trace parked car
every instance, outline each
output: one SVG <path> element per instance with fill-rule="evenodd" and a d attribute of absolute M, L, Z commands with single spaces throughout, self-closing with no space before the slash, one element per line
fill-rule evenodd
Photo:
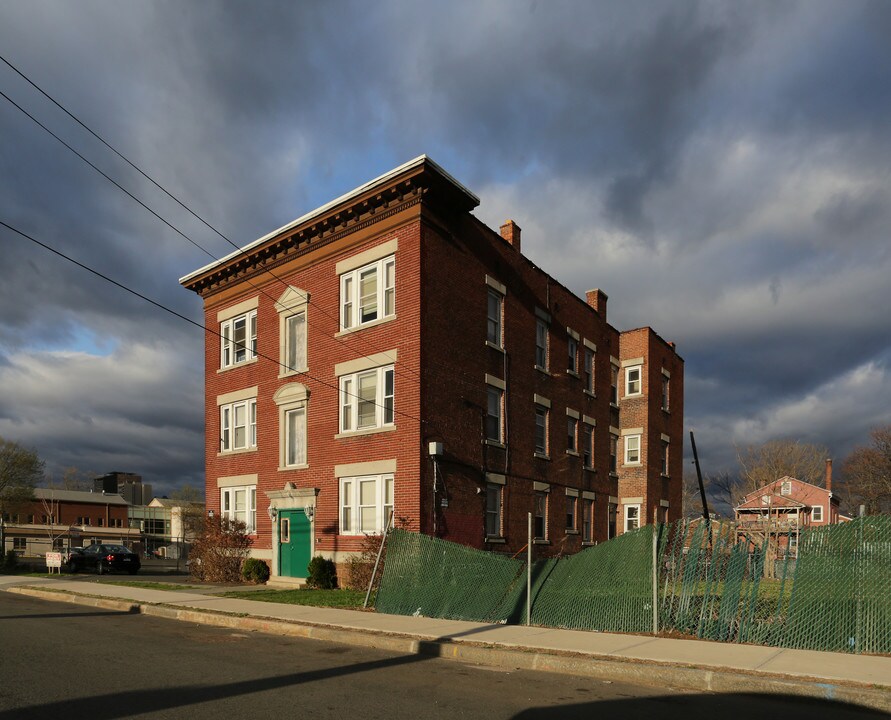
<path fill-rule="evenodd" d="M 68 560 L 69 569 L 74 572 L 94 569 L 99 574 L 114 571 L 125 571 L 131 574 L 136 574 L 139 570 L 141 565 L 138 555 L 132 552 L 122 545 L 95 543 L 82 549 L 78 549 L 70 554 Z"/>

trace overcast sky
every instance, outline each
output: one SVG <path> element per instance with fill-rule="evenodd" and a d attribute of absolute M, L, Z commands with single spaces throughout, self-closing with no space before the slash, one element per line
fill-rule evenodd
<path fill-rule="evenodd" d="M 686 427 L 695 429 L 705 471 L 735 470 L 735 446 L 785 437 L 826 445 L 839 460 L 875 426 L 891 423 L 891 2 L 542 2 L 513 0 L 352 2 L 92 2 L 0 0 L 0 55 L 236 243 L 245 244 L 423 152 L 482 198 L 475 215 L 494 228 L 511 217 L 523 228 L 524 254 L 576 293 L 598 286 L 609 294 L 609 319 L 619 330 L 648 325 L 676 344 L 686 363 Z M 0 227 L 0 436 L 37 448 L 52 474 L 71 466 L 96 474 L 117 470 L 139 473 L 162 493 L 186 483 L 203 487 L 203 336 L 196 330 Z M 202 301 L 177 280 L 212 259 L 148 213 L 0 96 L 0 219 L 200 322 Z M 1 62 L 0 90 L 215 257 L 230 253 L 231 246 L 167 199 Z"/>

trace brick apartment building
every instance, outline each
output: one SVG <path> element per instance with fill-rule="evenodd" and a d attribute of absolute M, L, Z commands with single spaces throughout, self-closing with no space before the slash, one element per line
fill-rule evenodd
<path fill-rule="evenodd" d="M 277 579 L 304 578 L 309 557 L 319 553 L 341 564 L 362 547 L 364 534 L 381 532 L 391 511 L 398 525 L 475 547 L 514 554 L 527 543 L 527 513 L 533 512 L 535 542 L 540 555 L 574 551 L 645 523 L 681 517 L 683 362 L 673 346 L 647 327 L 620 333 L 607 322 L 607 295 L 596 289 L 579 298 L 521 254 L 521 229 L 510 220 L 496 233 L 470 214 L 479 199 L 424 155 L 401 166 L 180 280 L 204 299 L 206 330 L 206 496 L 208 509 L 245 521 L 255 536 L 253 555 L 267 559 Z"/>
<path fill-rule="evenodd" d="M 93 542 L 108 542 L 130 545 L 141 538 L 139 530 L 131 528 L 128 519 L 128 504 L 120 495 L 92 492 L 36 488 L 33 499 L 2 515 L 3 553 L 11 549 L 24 556 L 37 556 L 52 550 L 87 545 Z"/>

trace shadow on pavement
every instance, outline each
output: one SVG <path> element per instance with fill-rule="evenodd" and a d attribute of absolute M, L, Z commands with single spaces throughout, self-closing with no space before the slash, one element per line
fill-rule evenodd
<path fill-rule="evenodd" d="M 841 720 L 857 718 L 889 718 L 889 714 L 853 704 L 789 695 L 734 693 L 728 694 L 679 695 L 596 701 L 588 703 L 532 708 L 514 715 L 511 720 L 591 720 L 595 718 L 620 718 L 624 720 L 691 720 L 691 718 L 742 717 L 791 720 L 818 720 L 822 718 Z"/>

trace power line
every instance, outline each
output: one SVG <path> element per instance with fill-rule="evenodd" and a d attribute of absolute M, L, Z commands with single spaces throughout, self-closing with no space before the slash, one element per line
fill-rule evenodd
<path fill-rule="evenodd" d="M 221 333 L 202 324 L 133 289 L 93 268 L 73 258 L 9 224 L 0 219 L 0 225 L 56 255 L 68 261 L 86 271 L 154 306 L 204 331 L 212 334 L 222 339 Z M 295 373 L 336 391 L 360 400 L 365 400 L 359 394 L 344 391 L 338 386 L 316 377 L 304 371 L 299 371 Z M 289 366 L 257 351 L 256 356 L 262 358 L 288 370 L 293 370 Z M 422 424 L 426 424 L 426 421 L 407 413 L 397 410 L 394 403 L 393 412 Z M 387 409 L 384 405 L 371 400 L 376 407 Z"/>
<path fill-rule="evenodd" d="M 246 251 L 197 213 L 109 143 L 0 54 L 0 60 L 30 85 L 137 172 L 172 200 L 243 255 L 247 256 Z M 1 95 L 38 125 L 94 169 L 189 242 L 204 252 L 213 259 L 219 261 L 215 255 L 194 241 L 143 203 L 94 165 L 0 90 Z M 340 319 L 332 316 L 305 296 L 306 301 L 314 306 L 330 319 L 336 319 L 339 324 Z M 263 270 L 287 288 L 288 284 L 269 269 Z M 354 336 L 376 351 L 380 350 L 363 336 Z M 254 288 L 276 302 L 274 298 L 258 287 L 247 281 Z M 416 377 L 415 382 L 420 383 L 420 375 L 410 368 L 406 368 Z M 345 346 L 347 342 L 336 336 L 336 341 Z"/>

